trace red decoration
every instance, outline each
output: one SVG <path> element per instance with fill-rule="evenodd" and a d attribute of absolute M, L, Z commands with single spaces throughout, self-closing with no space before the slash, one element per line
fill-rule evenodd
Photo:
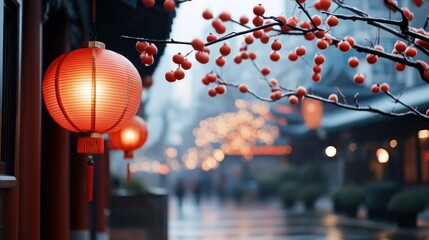
<path fill-rule="evenodd" d="M 129 159 L 133 158 L 133 151 L 139 148 L 147 141 L 148 133 L 145 121 L 139 116 L 134 116 L 129 123 L 129 124 L 122 129 L 114 133 L 109 134 L 110 144 L 113 148 L 124 150 L 124 158 Z M 131 180 L 130 179 L 130 173 L 131 173 L 129 164 L 127 164 L 127 181 Z"/>
<path fill-rule="evenodd" d="M 48 111 L 54 120 L 62 127 L 72 132 L 95 133 L 112 133 L 124 127 L 135 114 L 140 104 L 142 91 L 142 82 L 138 72 L 131 62 L 121 55 L 112 51 L 104 49 L 104 44 L 96 41 L 85 42 L 85 47 L 63 54 L 53 61 L 46 72 L 43 83 L 43 96 Z M 87 153 L 99 153 L 102 142 L 102 138 L 94 140 L 84 138 L 79 141 L 78 152 Z"/>
<path fill-rule="evenodd" d="M 46 71 L 43 82 L 43 95 L 47 110 L 52 117 L 59 125 L 68 130 L 74 132 L 86 133 L 87 136 L 78 137 L 78 153 L 104 153 L 104 142 L 101 134 L 114 132 L 124 127 L 135 114 L 141 102 L 142 82 L 139 73 L 129 60 L 115 52 L 105 49 L 104 43 L 94 41 L 84 42 L 82 48 L 64 54 L 55 59 Z M 88 155 L 87 168 L 87 195 L 88 201 L 92 201 L 93 171 L 93 164 L 92 155 Z"/>

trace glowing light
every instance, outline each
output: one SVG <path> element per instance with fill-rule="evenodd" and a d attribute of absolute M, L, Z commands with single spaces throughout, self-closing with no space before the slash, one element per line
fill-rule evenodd
<path fill-rule="evenodd" d="M 166 156 L 170 158 L 175 158 L 177 155 L 177 150 L 174 148 L 167 148 L 165 152 Z"/>
<path fill-rule="evenodd" d="M 429 138 L 429 130 L 424 129 L 426 130 L 420 130 L 418 133 L 418 138 L 421 139 L 425 139 Z"/>
<path fill-rule="evenodd" d="M 223 151 L 219 149 L 215 149 L 212 154 L 215 159 L 220 162 L 221 161 L 223 161 L 225 156 L 224 153 L 225 152 L 221 152 Z"/>
<path fill-rule="evenodd" d="M 335 147 L 333 146 L 328 146 L 325 150 L 325 154 L 329 157 L 334 157 L 336 155 L 337 151 Z"/>
<path fill-rule="evenodd" d="M 395 148 L 397 145 L 397 140 L 393 139 L 389 142 L 391 143 L 389 143 L 391 148 Z"/>
<path fill-rule="evenodd" d="M 349 147 L 349 150 L 353 152 L 356 151 L 357 147 L 357 144 L 355 143 L 350 143 L 348 147 Z"/>
<path fill-rule="evenodd" d="M 166 175 L 168 174 L 170 170 L 169 171 L 169 166 L 165 164 L 161 164 L 159 167 L 159 173 L 162 175 Z"/>
<path fill-rule="evenodd" d="M 389 160 L 389 154 L 385 149 L 381 148 L 379 148 L 376 152 L 376 156 L 377 158 L 379 163 L 387 163 Z"/>

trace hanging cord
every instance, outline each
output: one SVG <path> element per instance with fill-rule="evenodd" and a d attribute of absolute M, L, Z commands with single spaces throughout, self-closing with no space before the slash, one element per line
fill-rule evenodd
<path fill-rule="evenodd" d="M 96 29 L 96 0 L 92 0 L 91 3 L 91 16 L 90 31 L 89 35 L 90 41 L 95 41 L 97 36 Z"/>
<path fill-rule="evenodd" d="M 93 197 L 93 181 L 94 169 L 94 165 L 93 156 L 91 155 L 88 156 L 87 165 L 87 201 L 92 201 Z"/>

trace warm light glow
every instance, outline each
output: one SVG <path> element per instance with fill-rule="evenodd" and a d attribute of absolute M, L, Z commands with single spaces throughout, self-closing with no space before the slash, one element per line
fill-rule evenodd
<path fill-rule="evenodd" d="M 336 155 L 337 151 L 335 147 L 333 146 L 328 146 L 325 150 L 325 154 L 329 157 L 334 157 Z"/>
<path fill-rule="evenodd" d="M 138 137 L 136 132 L 130 129 L 125 129 L 125 130 L 121 132 L 121 141 L 124 143 L 128 143 L 136 141 Z"/>
<path fill-rule="evenodd" d="M 223 161 L 225 156 L 224 152 L 221 152 L 223 151 L 219 149 L 215 149 L 213 152 L 213 156 L 216 160 L 220 162 L 221 161 Z"/>
<path fill-rule="evenodd" d="M 424 129 L 426 130 L 420 130 L 418 133 L 418 138 L 421 139 L 425 139 L 429 138 L 429 130 Z"/>
<path fill-rule="evenodd" d="M 389 154 L 385 149 L 381 148 L 379 148 L 376 152 L 376 156 L 377 158 L 379 163 L 387 163 L 389 160 Z"/>
<path fill-rule="evenodd" d="M 391 143 L 389 143 L 391 148 L 395 148 L 397 145 L 397 140 L 393 139 L 389 142 Z"/>
<path fill-rule="evenodd" d="M 170 170 L 169 171 L 169 166 L 165 164 L 161 164 L 159 167 L 159 173 L 162 175 L 166 175 L 168 174 Z"/>
<path fill-rule="evenodd" d="M 166 156 L 170 158 L 175 158 L 177 155 L 177 149 L 173 148 L 167 148 L 165 152 Z"/>
<path fill-rule="evenodd" d="M 357 144 L 355 143 L 350 143 L 348 147 L 349 147 L 349 150 L 353 152 L 356 151 L 357 147 Z"/>

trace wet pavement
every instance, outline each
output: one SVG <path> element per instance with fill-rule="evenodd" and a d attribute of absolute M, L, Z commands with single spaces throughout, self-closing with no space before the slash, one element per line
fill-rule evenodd
<path fill-rule="evenodd" d="M 215 200 L 204 201 L 198 206 L 190 199 L 184 201 L 183 206 L 179 209 L 176 202 L 173 198 L 170 202 L 169 219 L 169 240 L 277 240 L 424 240 L 429 239 L 429 222 L 423 219 L 419 220 L 417 229 L 399 229 L 392 223 L 386 223 L 345 217 L 333 214 L 321 204 L 317 205 L 317 210 L 312 212 L 306 211 L 299 205 L 292 210 L 287 211 L 281 208 L 277 201 L 264 204 L 257 203 L 235 204 L 231 202 L 221 204 Z"/>

